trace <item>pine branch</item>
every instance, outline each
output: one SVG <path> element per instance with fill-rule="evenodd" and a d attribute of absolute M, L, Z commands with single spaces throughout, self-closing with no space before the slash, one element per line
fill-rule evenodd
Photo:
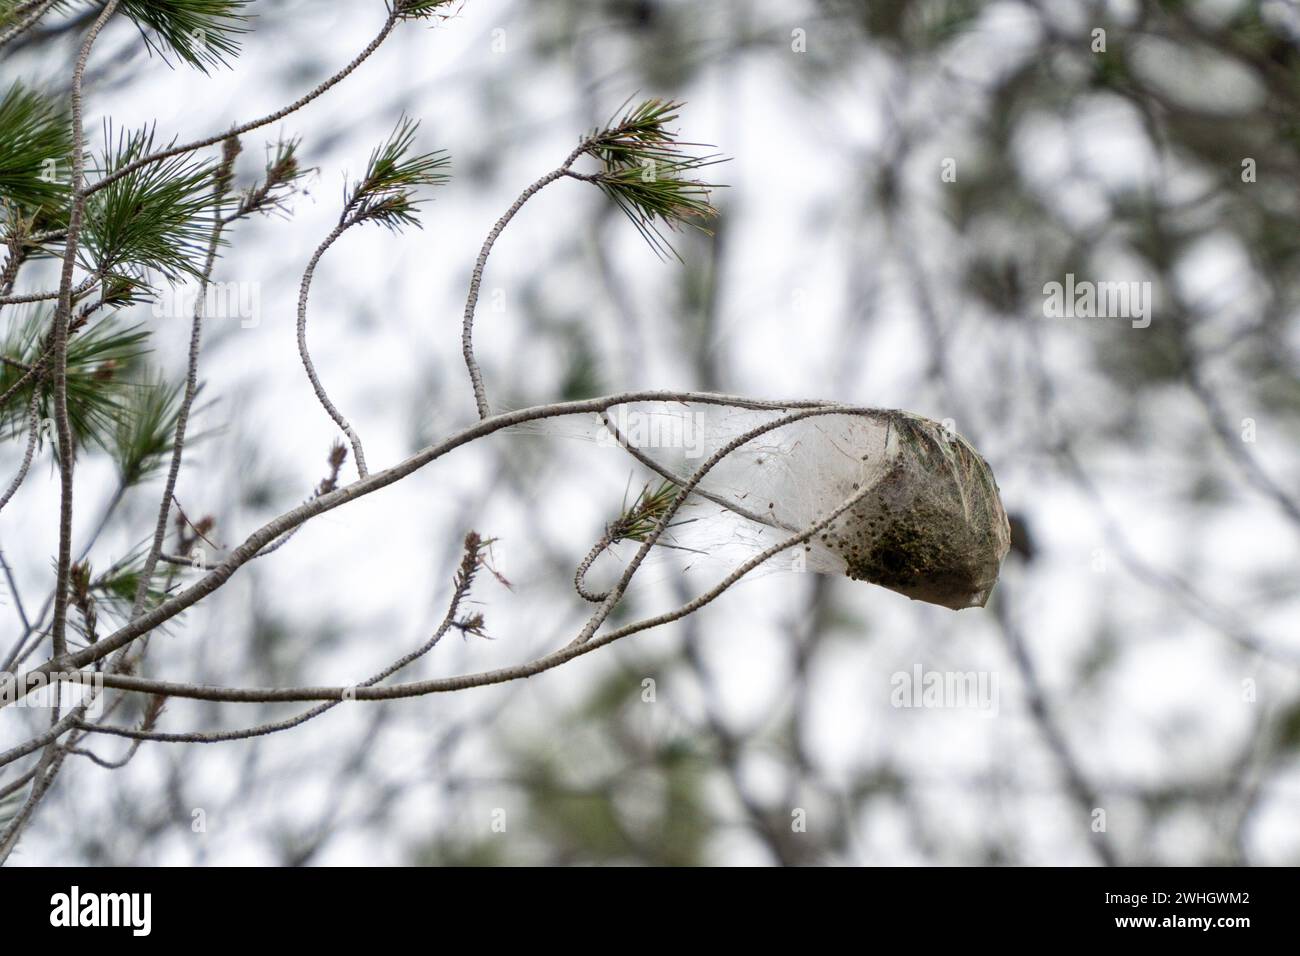
<path fill-rule="evenodd" d="M 118 466 L 120 482 L 127 487 L 136 485 L 150 476 L 161 466 L 171 446 L 171 439 L 179 416 L 182 397 L 182 384 L 167 382 L 160 372 L 154 371 L 151 376 L 129 388 L 118 408 L 117 426 L 109 450 Z"/>
<path fill-rule="evenodd" d="M 451 179 L 445 171 L 451 161 L 443 150 L 408 156 L 419 123 L 403 116 L 387 140 L 372 152 L 364 174 L 345 194 L 343 210 L 339 221 L 344 227 L 365 222 L 374 222 L 396 231 L 407 225 L 419 225 L 415 207 L 422 200 L 415 198 L 415 191 L 421 187 L 442 185 Z"/>
<path fill-rule="evenodd" d="M 236 220 L 258 213 L 268 213 L 285 210 L 285 200 L 294 190 L 298 181 L 313 171 L 308 167 L 302 167 L 296 154 L 301 141 L 296 138 L 278 140 L 274 147 L 268 146 L 268 156 L 262 180 L 244 192 L 236 209 L 225 217 L 223 222 L 227 225 Z"/>
<path fill-rule="evenodd" d="M 104 275 L 132 276 L 151 269 L 173 283 L 184 276 L 201 277 L 200 265 L 212 223 L 211 162 L 176 158 L 138 169 L 123 177 L 113 179 L 108 187 L 87 200 L 84 250 L 81 257 L 83 267 Z M 104 150 L 98 172 L 107 176 L 129 167 L 139 157 L 148 154 L 154 145 L 154 129 L 119 134 L 114 145 L 111 128 L 106 125 Z"/>
<path fill-rule="evenodd" d="M 69 339 L 66 349 L 66 389 L 68 416 L 74 447 L 91 444 L 108 450 L 113 447 L 125 393 L 131 388 L 127 376 L 147 350 L 148 333 L 138 325 L 124 326 L 106 319 Z M 37 397 L 41 421 L 52 419 L 55 405 L 53 380 L 47 373 L 51 344 L 48 338 L 50 309 L 33 309 L 24 320 L 12 324 L 0 350 L 10 361 L 0 364 L 0 392 L 6 396 Z M 22 423 L 14 405 L 0 406 L 0 427 L 12 430 Z"/>
<path fill-rule="evenodd" d="M 5 147 L 0 153 L 0 206 L 7 224 L 42 207 L 56 207 L 66 202 L 68 188 L 65 176 L 72 150 L 72 135 L 67 108 L 53 98 L 25 88 L 21 83 L 14 83 L 0 102 L 0 141 Z"/>
<path fill-rule="evenodd" d="M 710 201 L 710 191 L 719 186 L 696 179 L 695 172 L 726 160 L 716 153 L 693 157 L 686 149 L 702 144 L 685 143 L 666 127 L 677 120 L 682 102 L 649 99 L 625 113 L 619 121 L 593 132 L 584 140 L 584 152 L 601 162 L 602 170 L 594 175 L 568 174 L 597 184 L 633 224 L 658 256 L 681 258 L 662 231 L 688 226 L 708 232 L 705 222 L 718 214 Z"/>
<path fill-rule="evenodd" d="M 685 224 L 707 231 L 701 222 L 717 213 L 707 199 L 712 185 L 690 177 L 697 170 L 722 161 L 717 155 L 690 156 L 685 147 L 696 145 L 680 141 L 665 125 L 676 120 L 681 103 L 651 99 L 625 114 L 619 123 L 592 132 L 569 154 L 561 165 L 529 186 L 495 224 L 482 245 L 470 279 L 462 326 L 462 351 L 481 420 L 491 416 L 484 381 L 473 350 L 473 324 L 483 272 L 497 238 L 521 208 L 535 194 L 562 176 L 596 184 L 613 200 L 661 258 L 669 254 L 681 259 L 663 234 L 661 226 L 671 230 Z M 585 154 L 600 160 L 603 170 L 593 174 L 576 173 L 571 167 Z"/>
<path fill-rule="evenodd" d="M 101 640 L 93 649 L 84 649 L 60 661 L 50 660 L 19 676 L 20 686 L 27 686 L 31 679 L 69 667 L 83 667 L 125 647 L 223 585 L 238 568 L 257 557 L 262 548 L 316 516 L 389 486 L 463 445 L 512 426 L 561 416 L 597 414 L 617 405 L 639 402 L 675 401 L 771 410 L 805 409 L 818 414 L 877 414 L 877 410 L 838 406 L 831 403 L 802 400 L 774 402 L 700 392 L 653 390 L 621 393 L 588 400 L 557 403 L 503 413 L 470 426 L 388 468 L 291 509 L 256 530 L 198 581 Z M 7 703 L 0 698 L 0 710 Z"/>
<path fill-rule="evenodd" d="M 122 12 L 136 24 L 150 52 L 157 51 L 164 61 L 170 63 L 169 54 L 205 73 L 213 67 L 229 65 L 228 60 L 239 54 L 239 36 L 248 32 L 244 25 L 252 18 L 243 12 L 249 5 L 248 0 L 122 0 Z"/>
<path fill-rule="evenodd" d="M 72 430 L 69 422 L 67 402 L 67 359 L 68 331 L 71 314 L 71 287 L 84 207 L 84 157 L 82 147 L 82 86 L 86 67 L 95 41 L 117 8 L 118 0 L 108 0 L 84 38 L 72 70 L 70 96 L 72 141 L 71 204 L 60 278 L 60 295 L 53 319 L 52 354 L 55 428 L 58 436 L 60 485 L 59 539 L 52 621 L 50 627 L 52 659 L 62 658 L 67 652 L 66 636 L 67 592 L 72 550 L 73 492 Z M 24 806 L 0 837 L 0 863 L 7 859 L 33 812 L 44 796 L 61 766 L 64 755 L 60 748 L 47 748 L 41 759 L 38 777 Z"/>
<path fill-rule="evenodd" d="M 16 4 L 11 10 L 0 13 L 0 47 L 4 46 L 36 25 L 44 15 L 52 10 L 63 8 L 67 6 L 66 0 L 29 0 Z"/>
<path fill-rule="evenodd" d="M 417 224 L 415 191 L 418 187 L 439 185 L 450 178 L 442 171 L 450 162 L 443 151 L 408 156 L 418 124 L 402 116 L 390 137 L 372 152 L 364 174 L 345 194 L 339 222 L 313 253 L 305 269 L 300 285 L 297 313 L 297 339 L 300 358 L 318 401 L 350 442 L 359 477 L 366 478 L 368 471 L 361 439 L 330 398 L 318 376 L 306 340 L 308 298 L 315 271 L 323 255 L 347 229 L 364 222 L 376 222 L 396 231 L 408 224 Z"/>
<path fill-rule="evenodd" d="M 373 54 L 389 35 L 401 17 L 398 12 L 391 9 L 379 31 L 366 47 L 347 65 L 291 104 L 257 119 L 243 123 L 227 131 L 180 145 L 174 145 L 135 159 L 88 188 L 87 196 L 107 187 L 112 183 L 147 166 L 218 144 L 230 136 L 239 136 L 278 121 L 312 102 L 352 73 Z"/>

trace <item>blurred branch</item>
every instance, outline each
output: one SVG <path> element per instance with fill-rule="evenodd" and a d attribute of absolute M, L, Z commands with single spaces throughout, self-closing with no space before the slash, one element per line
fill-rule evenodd
<path fill-rule="evenodd" d="M 20 4 L 11 11 L 11 15 L 17 16 L 26 13 L 26 17 L 19 20 L 10 27 L 0 33 L 0 47 L 4 46 L 34 26 L 59 0 L 36 0 L 36 2 L 29 2 Z"/>
<path fill-rule="evenodd" d="M 1030 715 L 1064 775 L 1068 792 L 1077 805 L 1079 826 L 1090 826 L 1094 810 L 1101 808 L 1100 797 L 1083 772 L 1050 706 L 1029 650 L 1019 629 L 1012 620 L 1011 599 L 1006 581 L 1000 583 L 998 600 L 993 602 L 996 616 L 1011 655 L 1023 683 Z M 1120 861 L 1104 830 L 1096 833 L 1089 829 L 1093 837 L 1090 844 L 1106 866 L 1119 866 Z"/>

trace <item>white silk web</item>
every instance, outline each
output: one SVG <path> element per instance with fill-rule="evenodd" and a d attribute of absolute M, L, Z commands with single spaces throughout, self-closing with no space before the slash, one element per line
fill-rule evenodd
<path fill-rule="evenodd" d="M 933 420 L 889 409 L 819 414 L 781 425 L 758 435 L 725 456 L 701 479 L 695 493 L 710 503 L 681 512 L 665 543 L 727 561 L 743 560 L 825 518 L 858 493 L 862 498 L 809 541 L 768 561 L 769 566 L 843 575 L 877 584 L 919 600 L 957 609 L 985 605 L 1011 540 L 1007 519 L 989 466 L 966 440 Z M 788 413 L 781 410 L 756 410 L 696 403 L 641 403 L 619 406 L 575 428 L 573 420 L 544 424 L 543 431 L 589 437 L 631 456 L 680 486 L 727 443 Z"/>

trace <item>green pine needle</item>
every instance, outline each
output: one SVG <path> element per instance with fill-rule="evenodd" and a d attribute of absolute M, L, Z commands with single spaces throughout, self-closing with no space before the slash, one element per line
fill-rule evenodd
<path fill-rule="evenodd" d="M 726 160 L 716 154 L 693 156 L 684 148 L 703 145 L 683 142 L 667 126 L 678 119 L 681 102 L 649 99 L 625 113 L 621 119 L 589 135 L 587 152 L 602 163 L 603 169 L 593 178 L 660 256 L 680 257 L 661 229 L 673 230 L 686 225 L 708 232 L 705 222 L 718 214 L 710 201 L 710 191 L 719 185 L 701 181 L 693 176 L 698 170 Z"/>
<path fill-rule="evenodd" d="M 339 222 L 376 222 L 396 231 L 406 225 L 419 225 L 415 207 L 421 200 L 414 199 L 414 192 L 418 187 L 441 185 L 451 178 L 445 170 L 451 162 L 445 151 L 441 150 L 408 157 L 419 123 L 403 116 L 388 139 L 371 154 L 364 176 L 345 195 L 344 209 Z"/>
<path fill-rule="evenodd" d="M 112 566 L 91 580 L 90 589 L 95 593 L 98 605 L 110 619 L 124 622 L 130 618 L 137 586 L 142 577 L 146 558 L 150 549 L 151 542 L 145 542 L 114 562 Z M 161 562 L 156 566 L 146 591 L 145 608 L 152 608 L 166 599 L 168 586 L 175 573 L 174 567 Z"/>
<path fill-rule="evenodd" d="M 69 115 L 63 103 L 15 83 L 0 101 L 0 144 L 0 199 L 26 210 L 60 205 L 67 197 L 72 142 Z"/>
<path fill-rule="evenodd" d="M 393 0 L 390 10 L 401 20 L 411 20 L 430 19 L 436 16 L 445 20 L 454 14 L 442 12 L 453 4 L 456 0 Z"/>
<path fill-rule="evenodd" d="M 172 283 L 187 275 L 198 279 L 210 236 L 212 211 L 212 164 L 179 156 L 160 162 L 147 164 L 90 195 L 87 202 L 81 265 L 89 271 L 126 276 L 153 269 Z M 153 129 L 119 135 L 114 145 L 111 129 L 106 128 L 104 153 L 97 173 L 110 173 L 155 150 Z"/>
<path fill-rule="evenodd" d="M 69 338 L 67 349 L 67 402 L 69 423 L 78 446 L 92 444 L 109 450 L 115 445 L 125 394 L 131 389 L 130 376 L 140 357 L 147 352 L 148 333 L 135 326 L 125 327 L 109 318 Z M 7 358 L 28 367 L 38 364 L 47 350 L 52 307 L 31 307 L 23 318 L 13 321 L 0 349 Z M 0 410 L 0 423 L 10 435 L 27 427 L 26 419 L 33 387 L 38 388 L 38 418 L 43 422 L 54 420 L 54 400 L 51 376 L 42 375 L 38 386 L 32 377 Z M 20 366 L 0 362 L 0 394 L 6 391 L 24 372 Z M 53 429 L 41 428 L 41 439 L 53 440 Z"/>
<path fill-rule="evenodd" d="M 659 521 L 668 510 L 680 490 L 674 483 L 665 480 L 653 489 L 649 482 L 641 490 L 630 508 L 624 504 L 623 513 L 609 527 L 608 532 L 612 542 L 627 540 L 643 543 Z"/>
<path fill-rule="evenodd" d="M 0 0 L 0 29 L 10 27 L 27 18 L 37 4 L 38 0 Z M 47 12 L 58 14 L 64 14 L 74 7 L 75 0 L 56 0 Z"/>
<path fill-rule="evenodd" d="M 228 59 L 239 54 L 239 36 L 248 31 L 244 26 L 252 17 L 242 12 L 249 4 L 249 0 L 124 0 L 120 8 L 138 27 L 149 50 L 156 51 L 167 62 L 169 53 L 205 73 L 212 67 L 228 65 Z"/>
<path fill-rule="evenodd" d="M 113 443 L 109 450 L 118 466 L 122 484 L 128 488 L 149 477 L 170 457 L 182 400 L 183 383 L 169 383 L 156 372 L 126 391 L 119 405 L 119 415 Z"/>

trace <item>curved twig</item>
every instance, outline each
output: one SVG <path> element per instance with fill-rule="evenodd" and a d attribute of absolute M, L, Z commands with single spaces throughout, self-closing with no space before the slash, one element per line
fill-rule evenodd
<path fill-rule="evenodd" d="M 316 267 L 323 255 L 344 232 L 359 221 L 354 215 L 340 221 L 312 255 L 304 271 L 301 282 L 297 308 L 297 341 L 300 358 L 318 400 L 331 418 L 346 435 L 351 446 L 360 478 L 365 479 L 369 474 L 366 464 L 361 441 L 359 436 L 330 399 L 319 379 L 308 351 L 306 340 L 307 305 L 310 288 Z"/>
<path fill-rule="evenodd" d="M 138 616 L 144 604 L 153 574 L 162 553 L 166 531 L 182 460 L 189 414 L 198 389 L 198 366 L 201 344 L 204 304 L 225 222 L 220 213 L 223 200 L 229 185 L 234 163 L 239 151 L 238 139 L 232 136 L 225 140 L 222 160 L 214 175 L 214 215 L 205 262 L 199 278 L 198 291 L 194 306 L 184 394 L 177 414 L 171 458 L 154 532 L 153 540 L 138 581 L 133 599 L 131 618 Z"/>
<path fill-rule="evenodd" d="M 614 543 L 613 535 L 607 530 L 579 564 L 575 572 L 574 581 L 575 590 L 585 601 L 598 604 L 604 601 L 609 595 L 609 591 L 593 592 L 588 589 L 585 584 L 585 578 L 592 565 L 599 556 Z"/>
<path fill-rule="evenodd" d="M 39 391 L 34 390 L 30 404 L 28 434 L 28 441 L 19 470 L 9 486 L 0 498 L 0 511 L 4 508 L 23 482 L 29 470 L 34 454 L 39 431 Z"/>
<path fill-rule="evenodd" d="M 53 652 L 56 657 L 66 652 L 67 587 L 71 561 L 71 548 L 74 468 L 72 438 L 67 405 L 67 345 L 73 293 L 72 280 L 85 205 L 84 172 L 82 81 L 91 50 L 98 35 L 118 6 L 118 0 L 109 0 L 87 33 L 74 66 L 70 95 L 72 139 L 71 206 L 63 255 L 58 303 L 53 322 L 52 346 L 54 413 L 58 440 L 61 493 L 59 545 L 53 618 L 51 630 Z"/>
<path fill-rule="evenodd" d="M 491 414 L 482 375 L 474 354 L 472 341 L 474 317 L 483 273 L 488 258 L 496 240 L 514 216 L 530 198 L 550 183 L 568 174 L 570 167 L 586 151 L 591 148 L 592 142 L 588 139 L 579 144 L 569 155 L 561 166 L 543 176 L 526 188 L 515 201 L 497 221 L 487 236 L 481 248 L 471 275 L 464 313 L 462 333 L 462 347 L 463 355 L 471 380 L 480 419 L 488 419 Z"/>

